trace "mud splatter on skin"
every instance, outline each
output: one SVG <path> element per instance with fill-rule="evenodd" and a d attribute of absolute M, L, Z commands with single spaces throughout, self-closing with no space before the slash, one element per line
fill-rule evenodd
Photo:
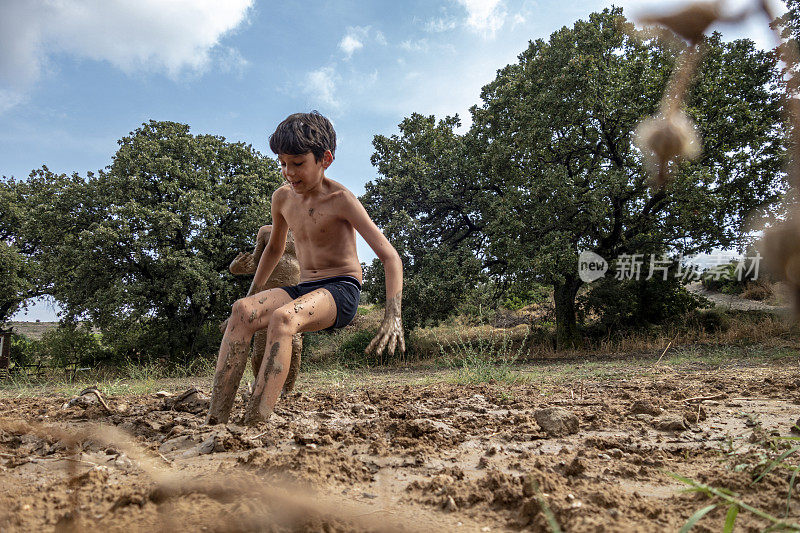
<path fill-rule="evenodd" d="M 248 322 L 251 323 L 255 320 L 257 313 L 255 309 L 253 309 L 249 317 Z"/>
<path fill-rule="evenodd" d="M 267 360 L 267 365 L 265 369 L 265 375 L 275 374 L 274 368 L 277 366 L 283 366 L 278 363 L 278 365 L 275 364 L 280 345 L 279 341 L 272 344 L 270 350 L 270 354 Z"/>
<path fill-rule="evenodd" d="M 312 217 L 313 217 L 314 209 L 312 208 L 311 207 L 308 211 L 309 216 Z"/>
<path fill-rule="evenodd" d="M 394 297 L 387 299 L 383 321 L 375 337 L 364 351 L 368 353 L 374 350 L 377 355 L 381 354 L 388 344 L 388 353 L 393 354 L 398 343 L 402 352 L 405 352 L 404 334 L 402 326 L 401 313 L 402 291 L 399 291 Z"/>
<path fill-rule="evenodd" d="M 237 341 L 228 341 L 228 351 L 221 369 L 215 373 L 211 403 L 209 407 L 209 411 L 206 423 L 211 424 L 225 423 L 228 421 L 238 387 L 246 365 L 249 348 L 249 342 Z"/>
<path fill-rule="evenodd" d="M 287 234 L 285 251 L 272 273 L 266 281 L 259 285 L 252 284 L 247 295 L 251 296 L 267 290 L 286 286 L 297 285 L 300 281 L 300 269 L 295 250 L 293 233 L 290 229 Z M 229 268 L 231 273 L 237 275 L 253 275 L 271 235 L 272 226 L 266 226 L 259 229 L 256 245 L 252 252 L 242 252 L 233 260 Z M 265 328 L 255 332 L 251 362 L 254 376 L 258 376 L 260 368 L 267 351 L 267 332 Z M 302 337 L 299 333 L 293 338 L 292 347 L 292 354 L 289 375 L 283 387 L 286 392 L 292 390 L 299 368 L 302 349 Z M 263 294 L 257 298 L 258 304 L 263 306 L 269 299 L 268 294 Z M 236 322 L 228 320 L 233 323 L 230 332 L 236 330 Z M 224 334 L 226 326 L 221 326 L 221 330 Z M 244 322 L 243 316 L 239 319 Z"/>
<path fill-rule="evenodd" d="M 273 411 L 270 409 L 263 413 L 260 408 L 262 402 L 266 391 L 266 385 L 272 375 L 280 374 L 283 370 L 283 366 L 280 362 L 276 362 L 277 357 L 280 346 L 280 342 L 274 342 L 270 348 L 270 353 L 264 365 L 263 379 L 259 382 L 257 379 L 257 385 L 247 404 L 243 421 L 244 425 L 254 425 L 267 419 Z"/>

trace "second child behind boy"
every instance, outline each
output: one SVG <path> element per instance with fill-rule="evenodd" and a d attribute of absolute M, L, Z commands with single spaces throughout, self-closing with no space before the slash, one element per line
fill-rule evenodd
<path fill-rule="evenodd" d="M 270 148 L 278 157 L 286 183 L 273 193 L 271 207 L 273 232 L 259 262 L 248 296 L 235 301 L 219 351 L 208 418 L 210 424 L 227 422 L 246 363 L 251 340 L 256 331 L 267 329 L 267 349 L 245 412 L 244 423 L 254 424 L 265 420 L 272 411 L 289 370 L 293 333 L 341 328 L 350 323 L 357 311 L 362 280 L 362 271 L 356 249 L 356 231 L 362 236 L 384 265 L 386 285 L 386 304 L 383 322 L 367 350 L 380 353 L 386 348 L 393 354 L 397 345 L 405 352 L 401 319 L 402 265 L 399 255 L 370 217 L 355 195 L 342 185 L 326 176 L 325 172 L 334 160 L 336 134 L 330 121 L 317 112 L 293 114 L 284 120 L 270 137 Z M 289 228 L 293 232 L 297 257 L 301 270 L 301 284 L 253 293 L 270 275 L 283 253 Z"/>

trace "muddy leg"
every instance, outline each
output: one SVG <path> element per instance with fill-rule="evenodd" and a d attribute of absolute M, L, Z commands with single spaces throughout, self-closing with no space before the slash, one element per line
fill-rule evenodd
<path fill-rule="evenodd" d="M 283 388 L 284 394 L 292 391 L 294 387 L 296 379 L 298 375 L 301 361 L 302 345 L 302 333 L 297 333 L 292 338 L 292 350 L 290 366 Z"/>
<path fill-rule="evenodd" d="M 245 409 L 244 424 L 249 425 L 254 425 L 264 421 L 269 417 L 277 400 L 277 394 L 273 399 L 270 394 L 266 394 L 268 383 L 278 381 L 282 384 L 285 379 L 291 359 L 291 344 L 289 335 L 275 335 L 270 338 L 268 336 L 269 351 L 264 360 L 255 384 L 253 392 Z"/>
<path fill-rule="evenodd" d="M 229 418 L 239 384 L 247 362 L 249 342 L 223 340 L 223 350 L 227 353 L 221 354 L 221 368 L 219 364 L 215 374 L 211 401 L 206 423 L 211 424 L 226 423 Z"/>
<path fill-rule="evenodd" d="M 261 330 L 255 333 L 251 358 L 252 370 L 255 379 L 256 381 L 259 374 L 266 350 L 266 342 L 267 330 Z"/>
<path fill-rule="evenodd" d="M 267 328 L 272 314 L 278 308 L 292 300 L 284 290 L 275 289 L 261 292 L 255 295 L 238 300 L 234 303 L 231 316 L 228 320 L 224 336 L 221 344 L 217 362 L 211 400 L 207 420 L 209 424 L 225 423 L 229 419 L 240 381 L 247 363 L 250 342 L 255 332 Z"/>
<path fill-rule="evenodd" d="M 246 408 L 244 423 L 250 425 L 256 424 L 267 419 L 270 415 L 286 379 L 292 359 L 293 335 L 302 331 L 317 331 L 333 325 L 336 317 L 336 307 L 332 295 L 325 289 L 317 289 L 277 309 L 272 315 L 267 332 L 267 342 L 268 350 L 258 375 L 253 393 Z"/>

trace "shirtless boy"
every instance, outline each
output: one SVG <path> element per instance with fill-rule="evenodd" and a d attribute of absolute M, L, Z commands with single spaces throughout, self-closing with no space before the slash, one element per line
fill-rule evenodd
<path fill-rule="evenodd" d="M 261 256 L 248 296 L 234 302 L 219 352 L 207 422 L 211 424 L 227 422 L 245 366 L 251 340 L 256 331 L 267 329 L 267 349 L 245 412 L 244 423 L 253 424 L 266 420 L 271 414 L 289 370 L 293 334 L 345 327 L 353 318 L 357 310 L 362 279 L 362 272 L 356 250 L 356 230 L 363 237 L 384 265 L 386 284 L 386 304 L 383 322 L 367 350 L 381 353 L 386 347 L 392 354 L 398 344 L 403 353 L 405 349 L 401 319 L 402 263 L 397 252 L 371 219 L 358 199 L 342 185 L 326 176 L 325 172 L 334 160 L 336 134 L 330 122 L 319 113 L 294 113 L 280 124 L 270 138 L 270 148 L 278 157 L 286 183 L 273 193 L 271 207 L 273 231 Z M 270 275 L 283 254 L 289 228 L 293 231 L 301 281 L 299 285 L 254 292 Z"/>

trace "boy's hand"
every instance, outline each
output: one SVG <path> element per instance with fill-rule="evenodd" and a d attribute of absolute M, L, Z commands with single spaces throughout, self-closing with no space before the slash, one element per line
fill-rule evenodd
<path fill-rule="evenodd" d="M 255 272 L 257 265 L 253 254 L 249 252 L 240 252 L 237 256 L 231 263 L 229 267 L 230 272 L 235 275 L 252 274 Z"/>
<path fill-rule="evenodd" d="M 384 319 L 375 337 L 366 348 L 365 353 L 368 353 L 374 350 L 376 355 L 380 355 L 387 346 L 388 342 L 388 353 L 393 354 L 398 343 L 401 351 L 405 353 L 404 335 L 401 318 L 401 311 L 402 291 L 395 296 L 389 299 L 386 303 Z"/>

